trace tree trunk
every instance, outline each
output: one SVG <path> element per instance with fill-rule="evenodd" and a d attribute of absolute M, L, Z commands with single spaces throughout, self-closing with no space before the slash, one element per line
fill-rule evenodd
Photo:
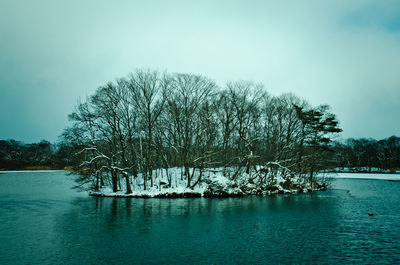
<path fill-rule="evenodd" d="M 127 189 L 126 193 L 128 194 L 132 193 L 132 189 L 131 188 L 129 176 L 128 174 L 124 173 L 126 182 L 126 189 Z"/>
<path fill-rule="evenodd" d="M 297 163 L 297 169 L 299 174 L 301 175 L 302 173 L 302 163 L 303 149 L 305 134 L 305 125 L 303 122 L 302 126 L 301 137 L 299 147 Z"/>
<path fill-rule="evenodd" d="M 147 190 L 147 181 L 146 183 L 147 173 L 145 172 L 146 171 L 142 169 L 142 171 L 141 169 L 144 185 L 144 190 Z M 143 163 L 142 164 L 143 159 L 143 153 L 142 142 L 141 133 L 139 136 L 140 150 L 141 157 L 140 162 L 142 165 Z"/>
<path fill-rule="evenodd" d="M 117 192 L 118 190 L 118 180 L 117 175 L 114 169 L 112 169 L 111 172 L 112 180 L 113 192 Z"/>
<path fill-rule="evenodd" d="M 121 180 L 120 176 L 118 172 L 114 173 L 116 174 L 118 181 L 119 186 L 119 190 L 123 189 L 122 188 L 121 184 Z"/>
<path fill-rule="evenodd" d="M 104 181 L 102 172 L 100 172 L 100 187 L 104 187 Z"/>
<path fill-rule="evenodd" d="M 96 175 L 96 191 L 99 191 L 99 172 L 97 172 Z"/>
<path fill-rule="evenodd" d="M 185 165 L 185 173 L 187 176 L 187 187 L 190 188 L 191 178 L 189 166 L 186 164 Z"/>
<path fill-rule="evenodd" d="M 149 173 L 149 177 L 151 182 L 151 187 L 153 187 L 154 182 L 153 184 L 152 166 L 151 156 L 152 146 L 151 148 L 152 142 L 152 131 L 151 120 L 151 116 L 149 116 L 149 128 L 148 126 L 149 137 L 148 148 L 147 161 Z"/>

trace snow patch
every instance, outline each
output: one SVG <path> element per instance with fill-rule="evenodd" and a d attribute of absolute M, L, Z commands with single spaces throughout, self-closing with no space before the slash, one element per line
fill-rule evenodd
<path fill-rule="evenodd" d="M 333 178 L 340 179 L 366 179 L 385 180 L 400 181 L 400 174 L 388 174 L 368 173 L 330 173 L 326 175 L 328 175 Z"/>

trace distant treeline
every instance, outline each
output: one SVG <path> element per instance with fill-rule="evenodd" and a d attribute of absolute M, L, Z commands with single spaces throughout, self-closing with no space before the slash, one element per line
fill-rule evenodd
<path fill-rule="evenodd" d="M 400 137 L 393 136 L 381 140 L 361 138 L 357 139 L 352 138 L 342 141 L 337 141 L 333 142 L 333 150 L 331 161 L 329 168 L 335 167 L 338 168 L 350 168 L 356 171 L 368 171 L 376 169 L 381 169 L 393 172 L 400 169 Z M 46 169 L 62 169 L 65 167 L 72 166 L 78 162 L 75 157 L 75 153 L 78 152 L 78 148 L 74 149 L 59 143 L 53 144 L 45 140 L 38 143 L 33 143 L 27 144 L 14 140 L 0 140 L 0 170 Z"/>
<path fill-rule="evenodd" d="M 400 137 L 392 136 L 388 138 L 380 140 L 376 140 L 371 138 L 367 139 L 363 138 L 357 139 L 350 138 L 342 142 L 335 142 L 334 149 L 334 155 L 333 159 L 338 168 L 351 168 L 355 171 L 374 171 L 377 169 L 382 169 L 386 171 L 395 172 L 400 170 Z"/>
<path fill-rule="evenodd" d="M 27 144 L 14 140 L 0 140 L 0 170 L 8 170 L 53 169 L 62 169 L 66 165 L 65 154 L 62 153 L 62 148 L 59 148 L 55 145 L 45 140 L 43 140 L 38 143 L 33 143 Z"/>

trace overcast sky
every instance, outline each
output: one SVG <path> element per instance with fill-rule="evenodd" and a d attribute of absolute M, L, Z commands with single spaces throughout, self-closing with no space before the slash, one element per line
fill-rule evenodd
<path fill-rule="evenodd" d="M 249 1 L 218 0 L 206 1 L 110 1 L 0 0 L 0 139 L 14 139 L 26 142 L 34 142 L 46 139 L 54 142 L 68 123 L 67 115 L 71 112 L 78 99 L 92 94 L 96 88 L 118 77 L 123 77 L 137 68 L 144 68 L 202 74 L 214 79 L 221 87 L 228 80 L 251 80 L 263 83 L 271 95 L 292 92 L 308 100 L 314 105 L 325 103 L 330 105 L 340 121 L 344 137 L 368 137 L 381 138 L 400 134 L 400 1 L 347 1 Z"/>

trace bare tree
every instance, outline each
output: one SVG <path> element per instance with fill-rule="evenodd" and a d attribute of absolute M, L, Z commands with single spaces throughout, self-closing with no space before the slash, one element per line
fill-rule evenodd
<path fill-rule="evenodd" d="M 172 133 L 178 137 L 177 141 L 178 145 L 176 149 L 183 163 L 185 175 L 187 179 L 187 186 L 191 188 L 191 182 L 194 172 L 190 173 L 190 167 L 194 165 L 193 148 L 195 136 L 196 135 L 199 122 L 199 113 L 200 109 L 210 98 L 216 88 L 216 84 L 211 80 L 201 76 L 186 74 L 175 74 L 172 84 L 173 91 L 168 102 L 170 111 L 169 112 L 175 116 L 170 118 L 176 123 L 175 128 L 177 132 Z"/>
<path fill-rule="evenodd" d="M 239 81 L 237 82 L 232 82 L 227 84 L 227 89 L 228 89 L 231 102 L 234 108 L 234 115 L 236 126 L 236 139 L 237 145 L 236 150 L 237 152 L 236 157 L 239 168 L 246 165 L 246 172 L 250 174 L 250 168 L 254 163 L 254 158 L 256 157 L 255 150 L 259 140 L 258 133 L 259 118 L 261 113 L 260 108 L 260 104 L 265 94 L 262 84 L 256 84 L 246 81 Z"/>
<path fill-rule="evenodd" d="M 153 186 L 153 176 L 152 153 L 154 145 L 153 136 L 154 125 L 161 114 L 164 108 L 165 103 L 167 99 L 167 94 L 170 84 L 170 78 L 166 75 L 161 75 L 155 71 L 148 71 L 138 70 L 129 76 L 128 85 L 133 98 L 133 102 L 140 113 L 143 129 L 147 134 L 147 149 L 146 160 L 147 158 L 146 168 L 151 182 L 151 186 Z M 144 181 L 144 187 L 146 190 L 146 178 Z"/>

